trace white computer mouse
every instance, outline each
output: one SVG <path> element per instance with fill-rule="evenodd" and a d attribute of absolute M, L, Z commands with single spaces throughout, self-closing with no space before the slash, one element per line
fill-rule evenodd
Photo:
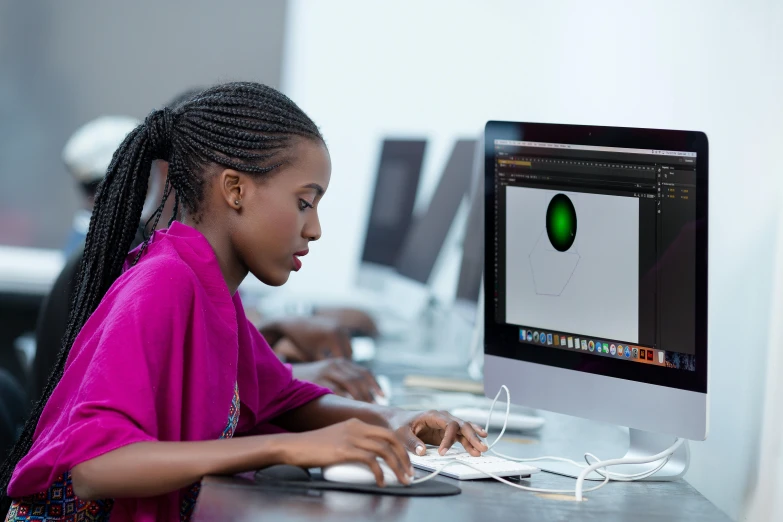
<path fill-rule="evenodd" d="M 361 484 L 372 485 L 376 484 L 376 477 L 367 465 L 360 463 L 344 463 L 323 467 L 322 472 L 323 478 L 328 481 L 352 484 Z M 384 482 L 386 486 L 394 486 L 401 485 L 395 474 L 387 464 L 381 460 L 377 460 L 383 473 Z"/>

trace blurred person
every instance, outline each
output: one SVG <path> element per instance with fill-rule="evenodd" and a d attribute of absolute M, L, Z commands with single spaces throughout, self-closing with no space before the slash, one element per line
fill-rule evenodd
<path fill-rule="evenodd" d="M 81 245 L 86 236 L 94 203 L 95 195 L 99 184 L 103 179 L 116 149 L 128 133 L 138 126 L 141 122 L 133 117 L 121 115 L 105 115 L 90 121 L 78 128 L 67 141 L 62 151 L 62 160 L 77 184 L 82 197 L 82 205 L 74 215 L 70 233 L 64 248 L 64 252 L 67 257 Z"/>
<path fill-rule="evenodd" d="M 407 451 L 423 454 L 427 443 L 438 445 L 442 455 L 457 441 L 474 457 L 487 450 L 482 429 L 442 411 L 412 412 L 335 397 L 327 389 L 295 379 L 246 317 L 237 288 L 249 273 L 268 286 L 280 286 L 302 266 L 300 258 L 322 234 L 317 210 L 331 179 L 331 162 L 323 136 L 310 118 L 289 99 L 270 87 L 248 82 L 214 86 L 174 109 L 156 110 L 123 141 L 98 192 L 63 348 L 46 389 L 0 473 L 0 509 L 9 506 L 7 520 L 30 520 L 40 511 L 42 520 L 61 520 L 68 515 L 141 521 L 190 519 L 204 474 L 236 474 L 280 463 L 307 468 L 350 462 L 365 462 L 383 487 L 383 474 L 377 460 L 382 458 L 405 485 L 414 474 Z M 153 159 L 169 162 L 168 188 L 175 187 L 175 216 L 181 207 L 182 217 L 128 253 L 137 232 Z M 266 435 L 269 425 L 285 432 Z M 160 220 L 160 205 L 152 229 Z"/>

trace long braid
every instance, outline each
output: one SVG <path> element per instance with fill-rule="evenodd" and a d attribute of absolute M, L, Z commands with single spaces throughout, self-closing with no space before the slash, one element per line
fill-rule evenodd
<path fill-rule="evenodd" d="M 153 112 L 142 125 L 130 133 L 115 153 L 104 180 L 99 188 L 85 244 L 85 249 L 67 328 L 57 362 L 41 398 L 35 406 L 21 436 L 0 469 L 0 514 L 5 513 L 11 504 L 6 489 L 16 465 L 30 450 L 41 413 L 61 378 L 70 350 L 83 326 L 120 273 L 139 226 L 153 159 L 162 159 L 169 162 L 168 186 L 154 221 L 157 225 L 166 198 L 173 187 L 175 200 L 175 216 L 184 210 L 198 221 L 204 186 L 204 173 L 214 164 L 261 176 L 268 174 L 280 165 L 279 154 L 291 146 L 291 137 L 298 136 L 323 142 L 320 132 L 307 115 L 286 96 L 264 85 L 245 82 L 219 85 L 191 95 L 168 108 Z"/>

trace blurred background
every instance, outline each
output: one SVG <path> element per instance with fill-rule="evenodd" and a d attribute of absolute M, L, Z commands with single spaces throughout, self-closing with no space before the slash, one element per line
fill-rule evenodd
<path fill-rule="evenodd" d="M 128 115 L 141 119 L 183 90 L 231 80 L 255 80 L 283 90 L 319 125 L 332 155 L 333 179 L 320 211 L 324 238 L 312 248 L 306 269 L 269 295 L 310 291 L 345 291 L 357 279 L 383 139 L 427 139 L 414 213 L 425 210 L 457 139 L 478 138 L 487 119 L 681 129 L 706 131 L 710 141 L 710 268 L 711 410 L 709 439 L 691 445 L 692 465 L 686 479 L 734 520 L 745 519 L 766 493 L 759 484 L 780 484 L 783 465 L 778 434 L 783 425 L 773 380 L 783 372 L 776 327 L 782 310 L 780 201 L 783 190 L 780 157 L 783 129 L 783 3 L 774 0 L 722 1 L 450 1 L 376 3 L 357 0 L 224 1 L 219 6 L 203 0 L 109 3 L 84 0 L 28 2 L 0 0 L 0 246 L 0 273 L 19 265 L 7 260 L 34 259 L 56 268 L 82 197 L 61 159 L 63 144 L 79 126 L 102 114 Z M 0 322 L 17 339 L 35 326 L 16 313 L 37 301 L 33 292 L 3 308 Z M 438 271 L 437 295 L 454 298 L 459 260 Z M 51 268 L 30 284 L 46 286 Z"/>

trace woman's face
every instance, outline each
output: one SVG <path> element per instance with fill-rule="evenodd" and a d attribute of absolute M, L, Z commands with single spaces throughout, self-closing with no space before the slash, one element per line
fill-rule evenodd
<path fill-rule="evenodd" d="M 248 271 L 269 286 L 280 286 L 286 282 L 292 270 L 297 271 L 303 266 L 300 257 L 307 253 L 309 243 L 322 237 L 318 213 L 318 205 L 328 186 L 331 174 L 330 156 L 324 144 L 319 140 L 293 138 L 293 145 L 285 154 L 284 163 L 261 180 L 245 175 L 251 182 L 244 182 L 234 202 L 239 201 L 233 225 L 229 231 L 236 256 Z"/>

